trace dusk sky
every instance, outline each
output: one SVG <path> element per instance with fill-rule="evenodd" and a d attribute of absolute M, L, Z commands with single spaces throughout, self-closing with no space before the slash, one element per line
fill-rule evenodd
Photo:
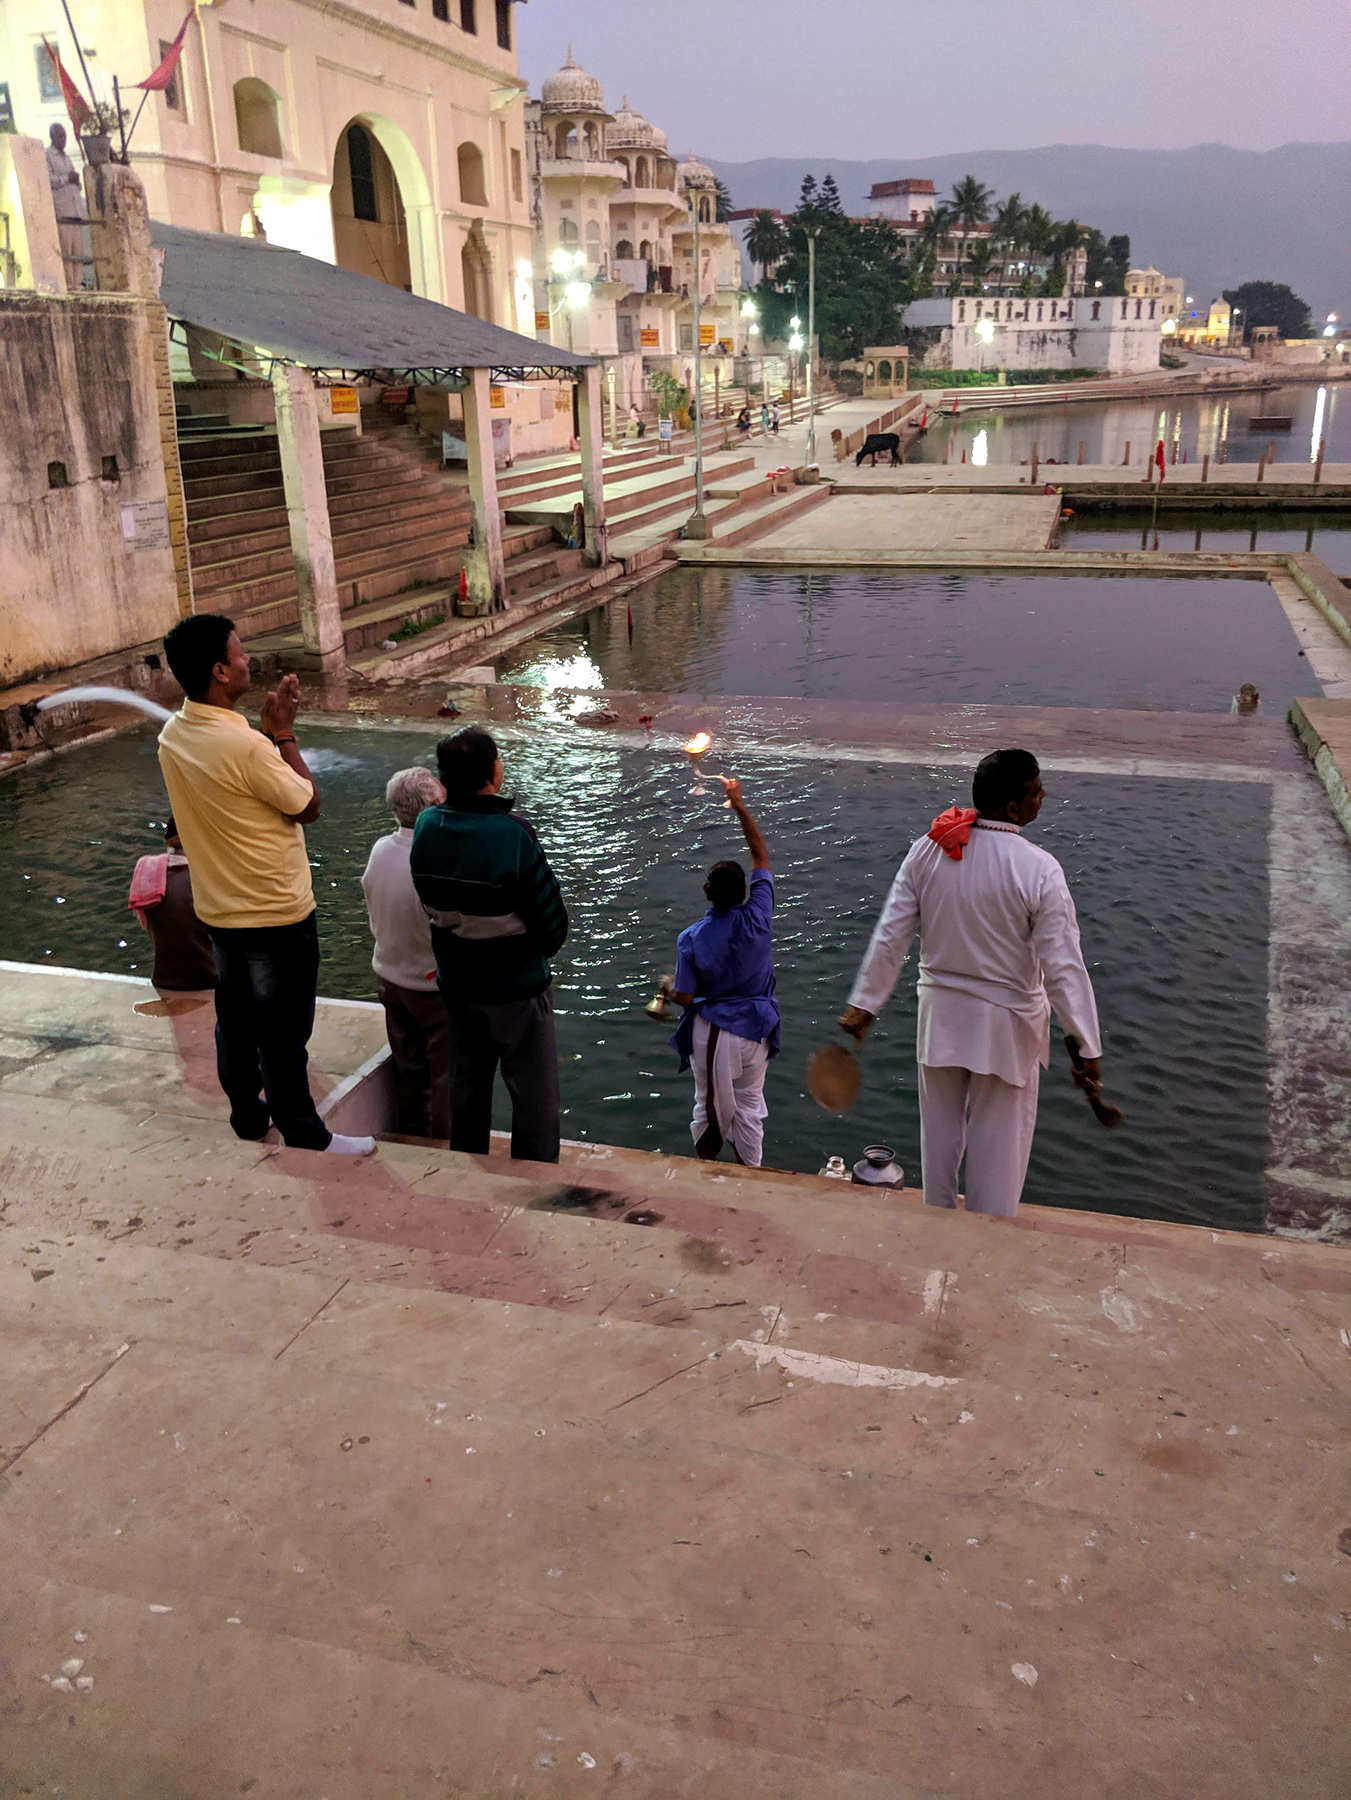
<path fill-rule="evenodd" d="M 1351 138 L 1351 89 L 1344 78 L 1351 49 L 1351 9 L 1332 0 L 1051 0 L 721 0 L 587 0 L 580 6 L 532 0 L 516 8 L 521 72 L 537 95 L 540 81 L 564 61 L 571 38 L 577 61 L 602 80 L 611 112 L 626 92 L 632 104 L 669 132 L 672 150 L 736 161 L 768 156 L 866 158 L 1087 142 L 1134 148 L 1176 148 L 1213 141 L 1259 150 L 1290 141 L 1327 142 Z"/>

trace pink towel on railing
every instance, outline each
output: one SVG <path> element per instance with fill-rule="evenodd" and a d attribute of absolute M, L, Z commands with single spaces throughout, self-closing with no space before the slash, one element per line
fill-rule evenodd
<path fill-rule="evenodd" d="M 142 929 L 146 929 L 145 909 L 162 903 L 166 893 L 169 858 L 167 853 L 148 855 L 139 858 L 134 870 L 127 907 L 136 913 Z"/>

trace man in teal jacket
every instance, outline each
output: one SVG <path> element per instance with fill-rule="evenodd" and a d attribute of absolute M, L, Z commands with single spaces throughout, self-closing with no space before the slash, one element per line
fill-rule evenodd
<path fill-rule="evenodd" d="M 438 981 L 450 1022 L 450 1149 L 483 1155 L 489 1151 L 493 1085 L 499 1064 L 512 1102 L 511 1157 L 543 1162 L 559 1161 L 560 1107 L 549 959 L 566 940 L 569 920 L 556 880 L 532 827 L 512 812 L 513 800 L 500 796 L 505 770 L 489 733 L 473 726 L 441 742 L 436 755 L 447 800 L 420 813 L 409 856 L 414 885 L 430 918 Z"/>

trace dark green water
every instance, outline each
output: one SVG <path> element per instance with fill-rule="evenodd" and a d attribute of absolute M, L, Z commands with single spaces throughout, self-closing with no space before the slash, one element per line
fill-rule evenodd
<path fill-rule="evenodd" d="M 1263 785 L 1056 776 L 1035 837 L 1061 859 L 1073 886 L 1104 1023 L 1109 1091 L 1128 1113 L 1120 1132 L 1102 1132 L 1070 1085 L 1058 1043 L 1044 1093 L 1027 1194 L 1038 1201 L 1239 1227 L 1259 1226 L 1266 1133 L 1265 1067 L 1268 789 Z M 504 743 L 510 779 L 561 877 L 574 927 L 555 969 L 566 1136 L 689 1153 L 690 1078 L 678 1076 L 667 1032 L 642 1013 L 683 926 L 702 913 L 701 877 L 710 861 L 740 851 L 739 832 L 715 799 L 695 800 L 685 760 L 664 752 L 599 748 L 593 735 L 563 727 Z M 779 894 L 777 945 L 785 1052 L 770 1066 L 766 1162 L 813 1171 L 833 1152 L 854 1160 L 868 1141 L 890 1141 L 913 1180 L 918 1178 L 913 965 L 865 1050 L 865 1095 L 849 1119 L 831 1120 L 803 1092 L 805 1057 L 833 1028 L 884 895 L 909 843 L 941 808 L 966 795 L 959 771 L 828 762 L 783 762 L 749 755 L 733 763 L 771 842 Z M 124 907 L 135 857 L 156 847 L 165 805 L 149 728 L 0 782 L 0 943 L 7 959 L 148 974 L 147 942 Z M 374 997 L 359 877 L 371 842 L 390 826 L 380 795 L 394 769 L 433 758 L 430 735 L 347 727 L 304 731 L 324 796 L 324 816 L 308 833 L 324 954 L 321 991 L 344 997 Z"/>
<path fill-rule="evenodd" d="M 1156 711 L 1225 711 L 1240 684 L 1252 681 L 1272 708 L 1284 711 L 1292 697 L 1322 692 L 1271 587 L 1265 581 L 1050 575 L 1022 576 L 854 569 L 824 572 L 678 567 L 624 600 L 610 602 L 542 634 L 498 661 L 499 679 L 543 686 L 918 703 L 1090 706 Z M 632 643 L 627 632 L 627 604 L 635 620 Z"/>

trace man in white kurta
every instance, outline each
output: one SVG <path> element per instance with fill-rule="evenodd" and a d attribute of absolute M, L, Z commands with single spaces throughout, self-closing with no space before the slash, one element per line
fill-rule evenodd
<path fill-rule="evenodd" d="M 1017 1211 L 1034 1133 L 1040 1068 L 1048 1066 L 1051 1009 L 1067 1035 L 1078 1039 L 1084 1067 L 1073 1078 L 1088 1092 L 1101 1088 L 1099 1027 L 1092 986 L 1083 960 L 1074 906 L 1059 862 L 1021 834 L 1039 812 L 1044 793 L 1036 760 L 1026 751 L 1006 750 L 983 759 L 973 782 L 974 809 L 950 809 L 912 846 L 896 877 L 852 990 L 842 1026 L 861 1040 L 892 992 L 916 930 L 921 938 L 917 1047 L 925 1203 L 952 1208 L 956 1204 L 960 1164 L 966 1155 L 966 1210 L 1011 1216 Z"/>

